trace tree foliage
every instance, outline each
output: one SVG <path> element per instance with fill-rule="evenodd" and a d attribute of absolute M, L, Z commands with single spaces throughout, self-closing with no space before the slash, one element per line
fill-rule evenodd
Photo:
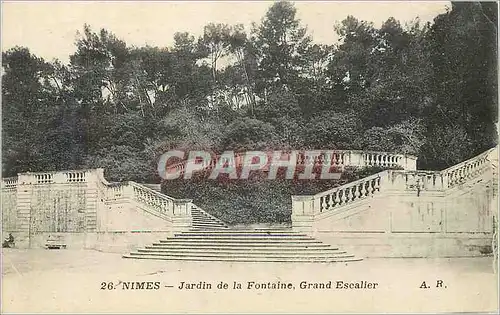
<path fill-rule="evenodd" d="M 331 28 L 340 38 L 339 43 L 317 44 L 297 17 L 297 10 L 291 2 L 281 1 L 273 3 L 261 21 L 248 30 L 241 25 L 207 24 L 199 38 L 185 32 L 176 33 L 171 47 L 130 47 L 109 30 L 94 30 L 86 24 L 78 35 L 68 64 L 40 59 L 24 47 L 15 47 L 3 52 L 2 98 L 3 176 L 12 176 L 19 172 L 104 167 L 110 180 L 132 179 L 146 182 L 157 179 L 154 165 L 159 155 L 171 148 L 215 150 L 213 151 L 277 148 L 351 149 L 391 151 L 418 155 L 421 168 L 439 169 L 455 164 L 495 145 L 497 114 L 497 3 L 453 3 L 448 11 L 437 16 L 433 23 L 422 24 L 418 19 L 405 24 L 393 18 L 387 19 L 381 26 L 349 16 Z"/>

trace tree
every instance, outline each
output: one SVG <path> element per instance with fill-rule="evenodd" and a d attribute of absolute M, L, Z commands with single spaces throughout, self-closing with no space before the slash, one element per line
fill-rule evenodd
<path fill-rule="evenodd" d="M 259 91 L 263 90 L 266 85 L 295 87 L 296 81 L 298 77 L 305 69 L 306 62 L 305 55 L 311 42 L 311 38 L 307 34 L 307 29 L 300 26 L 300 22 L 296 17 L 296 9 L 290 2 L 284 1 L 280 1 L 274 3 L 268 10 L 264 19 L 256 31 L 256 45 L 259 50 L 259 74 L 261 79 Z"/>
<path fill-rule="evenodd" d="M 422 160 L 426 167 L 449 166 L 459 161 L 473 156 L 493 146 L 497 140 L 497 132 L 494 124 L 498 119 L 497 112 L 498 108 L 497 89 L 497 23 L 497 3 L 478 3 L 452 3 L 451 10 L 436 17 L 427 37 L 427 43 L 431 59 L 434 74 L 432 78 L 432 94 L 435 101 L 426 109 L 427 133 L 428 142 Z M 454 138 L 451 143 L 455 143 L 458 138 L 464 142 L 454 148 L 444 144 L 450 142 L 449 130 L 456 130 L 460 137 Z M 459 151 L 460 158 L 456 157 Z"/>
<path fill-rule="evenodd" d="M 4 71 L 2 78 L 2 107 L 3 163 L 4 167 L 3 172 L 8 176 L 27 170 L 36 171 L 47 169 L 53 169 L 58 166 L 57 162 L 63 162 L 61 156 L 65 153 L 57 154 L 50 149 L 55 149 L 52 142 L 47 142 L 50 137 L 60 126 L 57 122 L 57 117 L 64 112 L 64 95 L 55 88 L 60 79 L 53 80 L 55 68 L 44 60 L 32 54 L 28 48 L 15 47 L 2 54 L 2 64 Z M 63 130 L 58 130 L 56 136 L 62 136 Z"/>
<path fill-rule="evenodd" d="M 204 27 L 204 31 L 203 35 L 199 40 L 199 45 L 201 46 L 201 50 L 205 51 L 208 55 L 208 56 L 212 70 L 212 74 L 214 85 L 217 83 L 217 62 L 229 53 L 230 45 L 231 28 L 226 24 L 218 24 L 210 23 Z"/>

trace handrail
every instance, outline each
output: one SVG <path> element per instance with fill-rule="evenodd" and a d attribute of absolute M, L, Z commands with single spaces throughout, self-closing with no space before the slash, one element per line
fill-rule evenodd
<path fill-rule="evenodd" d="M 177 199 L 161 193 L 157 191 L 138 183 L 133 181 L 128 181 L 128 184 L 132 186 L 132 187 L 136 187 L 143 190 L 147 191 L 147 192 L 159 197 L 163 199 L 173 200 L 177 200 Z"/>
<path fill-rule="evenodd" d="M 385 170 L 385 171 L 380 172 L 357 180 L 331 189 L 327 191 L 318 193 L 314 195 L 315 198 L 320 197 L 336 192 L 341 189 L 348 188 L 361 184 L 364 182 L 374 179 L 376 179 L 380 178 L 382 174 L 389 172 Z"/>
<path fill-rule="evenodd" d="M 378 173 L 352 182 L 329 190 L 325 192 L 319 193 L 313 196 L 313 198 L 318 204 L 315 208 L 322 212 L 331 210 L 335 208 L 339 208 L 343 206 L 354 202 L 359 201 L 371 196 L 380 191 L 381 179 L 383 177 L 387 178 L 388 171 L 383 171 Z"/>
<path fill-rule="evenodd" d="M 470 163 L 476 160 L 483 159 L 487 159 L 488 155 L 496 148 L 491 148 L 486 151 L 467 160 L 459 163 L 455 165 L 449 167 L 439 172 L 448 172 L 457 169 Z"/>
<path fill-rule="evenodd" d="M 17 186 L 18 182 L 18 177 L 10 177 L 6 178 L 2 178 L 2 188 L 9 189 L 15 188 Z"/>

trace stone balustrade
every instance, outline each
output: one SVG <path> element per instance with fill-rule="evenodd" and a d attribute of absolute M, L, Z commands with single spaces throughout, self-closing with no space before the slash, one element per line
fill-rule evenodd
<path fill-rule="evenodd" d="M 3 178 L 2 183 L 2 188 L 5 189 L 15 189 L 17 186 L 18 182 L 18 178 L 16 177 L 13 177 L 9 178 Z"/>
<path fill-rule="evenodd" d="M 96 180 L 99 175 L 98 173 L 99 169 L 97 170 L 85 170 L 65 171 L 59 172 L 55 171 L 51 172 L 32 172 L 22 173 L 18 174 L 17 179 L 17 183 L 22 185 L 41 184 L 64 184 L 85 183 L 92 182 Z"/>
<path fill-rule="evenodd" d="M 314 200 L 318 202 L 318 207 L 319 212 L 329 211 L 334 209 L 371 196 L 380 191 L 381 179 L 381 175 L 388 173 L 386 172 L 383 172 L 367 177 L 327 191 L 315 195 Z"/>
<path fill-rule="evenodd" d="M 126 196 L 125 188 L 127 185 L 127 183 L 115 183 L 108 185 L 104 185 L 105 190 L 106 192 L 105 194 L 106 200 L 111 201 L 115 201 Z"/>
<path fill-rule="evenodd" d="M 66 177 L 66 181 L 69 182 L 86 182 L 86 172 L 84 171 L 73 171 L 71 172 L 65 172 L 64 174 Z"/>
<path fill-rule="evenodd" d="M 398 154 L 383 152 L 349 150 L 310 150 L 298 152 L 296 164 L 301 166 L 310 165 L 329 165 L 340 168 L 347 167 L 371 167 L 375 166 L 384 167 L 400 167 L 406 170 L 416 170 L 417 157 L 410 155 Z M 166 167 L 167 173 L 178 173 L 183 174 L 187 161 L 182 161 Z M 221 162 L 235 165 L 239 167 L 244 162 L 245 153 L 239 152 L 234 154 L 234 159 L 229 159 Z M 219 155 L 212 158 L 209 162 L 204 164 L 205 169 L 213 169 L 220 161 L 221 156 Z M 282 151 L 283 157 L 285 157 L 291 153 L 290 151 Z M 317 155 L 309 155 L 308 152 L 317 152 Z M 271 160 L 273 152 L 269 152 L 268 157 Z M 264 170 L 268 169 L 265 166 Z"/>
<path fill-rule="evenodd" d="M 461 183 L 482 173 L 485 169 L 489 167 L 490 163 L 488 156 L 491 150 L 489 150 L 479 155 L 470 159 L 446 169 L 442 171 L 443 174 L 446 178 L 447 188 L 451 188 Z"/>
<path fill-rule="evenodd" d="M 133 196 L 133 200 L 134 200 L 156 210 L 159 213 L 163 215 L 172 217 L 181 216 L 190 216 L 191 214 L 190 209 L 192 201 L 191 199 L 177 199 L 163 194 L 157 191 L 140 184 L 133 182 L 128 182 L 130 187 L 132 188 Z"/>
<path fill-rule="evenodd" d="M 149 207 L 155 209 L 159 213 L 166 216 L 173 216 L 175 213 L 175 199 L 162 194 L 141 185 L 133 182 L 129 182 L 133 190 L 133 199 L 138 202 L 146 205 Z"/>
<path fill-rule="evenodd" d="M 311 196 L 292 196 L 292 215 L 315 215 L 327 211 L 332 211 L 374 195 L 381 190 L 388 191 L 398 191 L 402 192 L 415 191 L 418 197 L 422 191 L 433 192 L 442 192 L 468 180 L 479 176 L 485 172 L 491 164 L 488 159 L 491 149 L 473 158 L 441 171 L 405 170 L 387 170 L 327 191 Z M 407 166 L 417 159 L 411 159 L 408 163 L 408 157 L 403 155 L 368 152 L 363 152 L 361 160 L 356 161 L 362 165 L 370 165 L 387 166 L 400 165 L 404 159 Z M 344 155 L 340 161 L 348 161 L 354 155 Z"/>
<path fill-rule="evenodd" d="M 401 190 L 406 191 L 442 191 L 447 188 L 446 181 L 446 177 L 442 172 L 438 171 L 401 171 L 393 170 L 389 172 L 391 180 L 391 189 Z"/>
<path fill-rule="evenodd" d="M 332 189 L 312 196 L 292 196 L 292 215 L 313 215 L 322 213 L 327 211 L 331 211 L 364 199 L 368 198 L 380 192 L 380 188 L 382 183 L 383 178 L 387 178 L 388 171 L 384 171 L 344 185 Z"/>

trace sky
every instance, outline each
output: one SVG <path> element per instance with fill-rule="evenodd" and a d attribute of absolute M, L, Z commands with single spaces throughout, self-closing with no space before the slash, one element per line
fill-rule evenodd
<path fill-rule="evenodd" d="M 88 1 L 2 1 L 2 52 L 17 45 L 27 47 L 35 54 L 47 60 L 58 59 L 66 63 L 74 50 L 77 31 L 82 31 L 85 23 L 90 25 L 94 31 L 104 28 L 110 31 L 129 45 L 140 46 L 146 45 L 163 47 L 172 45 L 174 32 L 187 31 L 196 36 L 201 35 L 204 26 L 210 22 L 219 23 L 236 24 L 241 23 L 248 27 L 254 22 L 259 23 L 273 1 L 198 1 L 169 2 L 151 1 L 116 1 L 110 2 Z M 316 43 L 333 44 L 337 39 L 332 26 L 350 15 L 360 19 L 374 22 L 377 27 L 391 16 L 403 22 L 407 22 L 419 17 L 421 21 L 431 21 L 439 14 L 444 13 L 450 3 L 437 1 L 421 2 L 372 1 L 370 2 L 296 1 L 297 16 L 308 29 Z"/>

